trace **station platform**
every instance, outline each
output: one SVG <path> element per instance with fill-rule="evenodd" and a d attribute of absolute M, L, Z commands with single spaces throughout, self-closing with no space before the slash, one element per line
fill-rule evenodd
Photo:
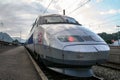
<path fill-rule="evenodd" d="M 120 47 L 118 46 L 116 47 L 110 47 L 110 53 L 108 59 L 109 62 L 120 64 Z"/>
<path fill-rule="evenodd" d="M 3 50 L 5 51 L 0 52 L 0 80 L 41 80 L 41 79 L 34 66 L 27 53 L 26 48 L 25 50 L 24 46 L 20 46 L 18 47 L 14 48 L 16 47 L 7 50 L 7 48 Z"/>

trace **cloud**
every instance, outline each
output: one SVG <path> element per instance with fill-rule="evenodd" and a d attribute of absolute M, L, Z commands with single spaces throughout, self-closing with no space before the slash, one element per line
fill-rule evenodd
<path fill-rule="evenodd" d="M 5 3 L 0 3 L 0 12 L 1 10 L 0 15 L 0 22 L 3 22 L 4 25 L 2 27 L 0 24 L 0 31 L 3 31 L 8 33 L 12 36 L 19 36 L 19 32 L 22 31 L 23 34 L 26 34 L 26 36 L 24 36 L 25 39 L 28 34 L 28 30 L 30 30 L 31 26 L 31 25 L 34 21 L 37 16 L 45 10 L 45 7 L 44 7 L 40 4 L 36 2 L 27 3 L 21 2 L 17 3 L 19 2 L 15 2 L 11 3 L 7 2 Z"/>
<path fill-rule="evenodd" d="M 110 9 L 109 11 L 99 11 L 102 9 L 97 9 L 96 7 L 89 4 L 87 5 L 89 5 L 91 6 L 87 8 L 86 6 L 83 7 L 78 10 L 72 14 L 71 15 L 71 16 L 76 18 L 79 22 L 80 23 L 84 25 L 86 26 L 84 27 L 86 27 L 97 33 L 104 32 L 111 33 L 116 32 L 116 30 L 114 26 L 118 23 L 112 23 L 115 22 L 116 19 L 120 17 L 117 15 L 113 17 L 111 17 L 111 15 L 107 15 L 108 13 L 109 12 L 109 14 L 115 14 L 120 13 L 120 10 L 118 10 Z M 106 15 L 103 13 L 105 12 L 107 12 L 107 14 Z M 99 12 L 103 12 L 102 14 Z M 102 10 L 104 10 L 103 8 Z M 109 23 L 108 21 L 109 19 Z"/>
<path fill-rule="evenodd" d="M 97 3 L 104 1 L 102 0 L 96 0 Z"/>
<path fill-rule="evenodd" d="M 92 7 L 88 4 L 86 4 L 85 6 L 86 8 L 90 8 Z"/>
<path fill-rule="evenodd" d="M 115 9 L 111 9 L 107 11 L 101 11 L 100 14 L 103 15 L 113 14 L 117 14 L 120 13 L 120 9 L 116 10 Z"/>
<path fill-rule="evenodd" d="M 15 0 L 6 0 L 4 1 L 0 0 L 0 22 L 2 22 L 4 23 L 4 27 L 3 25 L 2 28 L 0 24 L 0 31 L 4 31 L 8 33 L 12 36 L 20 36 L 20 31 L 22 31 L 22 34 L 23 38 L 26 38 L 31 28 L 31 26 L 34 21 L 39 14 L 42 14 L 47 7 L 50 1 L 51 0 L 19 0 L 21 1 Z M 104 32 L 106 28 L 106 32 L 111 32 L 109 31 L 114 30 L 112 26 L 111 29 L 111 30 L 108 30 L 107 28 L 110 26 L 105 26 L 104 29 L 95 28 L 100 25 L 93 25 L 95 24 L 104 22 L 103 17 L 107 16 L 107 14 L 115 14 L 120 13 L 120 10 L 111 9 L 107 11 L 99 11 L 99 9 L 96 9 L 96 7 L 89 3 L 75 11 L 71 14 L 68 16 L 70 16 L 77 19 L 81 24 L 89 25 L 91 26 L 87 28 L 89 28 L 96 32 Z M 84 0 L 53 0 L 52 4 L 50 5 L 48 11 L 47 9 L 47 13 L 57 13 L 62 14 L 63 9 L 66 9 L 66 15 L 70 12 L 77 8 L 78 7 L 83 3 L 80 3 L 86 1 Z M 103 1 L 104 0 L 93 0 L 95 4 Z"/>

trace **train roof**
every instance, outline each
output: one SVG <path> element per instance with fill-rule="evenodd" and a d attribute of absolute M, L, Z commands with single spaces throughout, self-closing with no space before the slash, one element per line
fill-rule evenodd
<path fill-rule="evenodd" d="M 52 14 L 49 13 L 45 14 L 41 14 L 38 16 L 62 16 L 59 14 Z"/>
<path fill-rule="evenodd" d="M 61 14 L 50 14 L 51 13 L 41 14 L 39 15 L 39 18 L 40 16 L 66 16 L 66 15 L 61 15 Z M 68 17 L 68 16 L 67 17 Z"/>

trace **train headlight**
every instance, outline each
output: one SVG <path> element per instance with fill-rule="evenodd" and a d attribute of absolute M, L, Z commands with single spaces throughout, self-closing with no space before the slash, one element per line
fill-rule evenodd
<path fill-rule="evenodd" d="M 74 42 L 75 40 L 75 38 L 71 36 L 69 36 L 68 39 L 69 42 Z"/>
<path fill-rule="evenodd" d="M 72 35 L 70 36 L 59 36 L 58 39 L 62 42 L 83 42 L 84 41 L 80 36 Z"/>

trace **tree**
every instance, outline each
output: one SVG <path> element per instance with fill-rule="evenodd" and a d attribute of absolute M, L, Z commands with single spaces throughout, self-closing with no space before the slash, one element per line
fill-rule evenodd
<path fill-rule="evenodd" d="M 113 43 L 112 40 L 118 40 L 118 32 L 116 33 L 108 34 L 104 32 L 102 33 L 97 34 L 100 36 L 109 44 Z M 120 32 L 119 33 L 120 35 Z"/>
<path fill-rule="evenodd" d="M 16 39 L 12 41 L 14 42 L 13 43 L 14 45 L 18 45 L 20 42 Z"/>

